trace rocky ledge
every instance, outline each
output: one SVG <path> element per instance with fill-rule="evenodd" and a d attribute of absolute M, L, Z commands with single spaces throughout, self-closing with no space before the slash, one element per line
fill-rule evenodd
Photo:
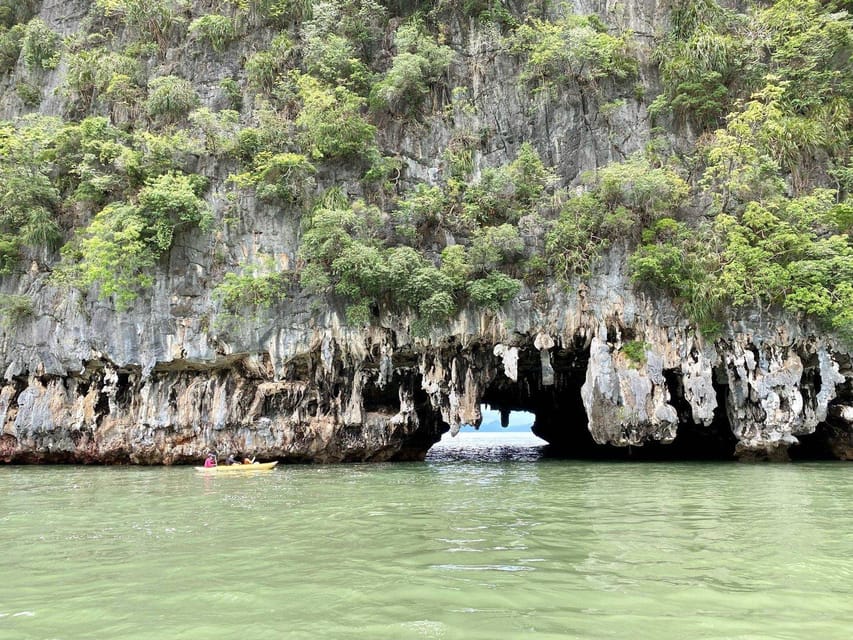
<path fill-rule="evenodd" d="M 217 333 L 215 319 L 161 313 L 156 300 L 122 316 L 70 303 L 48 287 L 39 289 L 40 307 L 56 310 L 33 319 L 28 331 L 16 331 L 18 345 L 6 349 L 5 382 L 0 393 L 0 461 L 18 463 L 44 462 L 175 464 L 198 462 L 207 451 L 249 451 L 260 457 L 292 462 L 419 460 L 445 431 L 480 422 L 482 403 L 505 412 L 523 409 L 536 415 L 533 431 L 548 442 L 555 454 L 582 457 L 786 459 L 799 456 L 853 459 L 853 362 L 849 353 L 821 334 L 775 317 L 744 317 L 715 338 L 704 338 L 665 303 L 632 291 L 620 273 L 602 275 L 596 286 L 569 293 L 552 288 L 545 306 L 524 295 L 502 312 L 464 312 L 450 325 L 425 336 L 412 336 L 405 318 L 383 318 L 377 327 L 355 328 L 342 325 L 333 310 L 309 315 L 304 301 Z"/>

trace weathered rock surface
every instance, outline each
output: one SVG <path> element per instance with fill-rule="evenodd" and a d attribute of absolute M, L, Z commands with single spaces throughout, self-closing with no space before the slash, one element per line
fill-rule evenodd
<path fill-rule="evenodd" d="M 651 299 L 633 287 L 624 271 L 624 248 L 615 246 L 589 281 L 568 292 L 552 283 L 540 291 L 526 291 L 499 313 L 469 310 L 427 336 L 413 336 L 410 317 L 383 317 L 378 327 L 346 327 L 340 310 L 305 298 L 298 291 L 271 312 L 237 318 L 224 316 L 210 292 L 223 266 L 271 255 L 284 267 L 295 264 L 299 238 L 299 218 L 244 197 L 238 202 L 240 222 L 222 227 L 215 235 L 180 235 L 149 293 L 131 311 L 116 313 L 110 304 L 54 288 L 47 279 L 54 256 L 37 256 L 28 272 L 2 281 L 2 292 L 30 295 L 36 313 L 14 326 L 2 327 L 0 410 L 0 462 L 173 463 L 198 462 L 208 450 L 250 452 L 260 458 L 322 462 L 420 459 L 444 431 L 479 421 L 482 402 L 505 411 L 526 410 L 536 414 L 535 432 L 569 455 L 614 455 L 622 451 L 702 457 L 784 458 L 812 438 L 815 450 L 843 459 L 853 459 L 853 366 L 849 349 L 815 328 L 778 314 L 733 318 L 717 338 L 702 337 L 666 300 Z M 512 160 L 520 144 L 530 139 L 568 185 L 582 172 L 625 157 L 648 141 L 650 125 L 642 102 L 629 100 L 605 119 L 577 91 L 547 103 L 514 81 L 519 69 L 509 56 L 492 53 L 483 34 L 464 25 L 451 25 L 449 39 L 460 55 L 447 86 L 467 86 L 478 103 L 476 113 L 458 115 L 457 127 L 486 132 L 491 151 L 475 155 L 475 170 Z M 422 123 L 417 130 L 387 128 L 383 145 L 396 150 L 405 165 L 403 182 L 432 181 L 451 134 L 439 121 Z M 665 3 L 645 2 L 577 2 L 579 11 L 597 13 L 647 39 L 661 27 Z M 212 106 L 219 81 L 240 71 L 203 57 L 192 63 L 172 60 Z M 89 6 L 82 2 L 44 2 L 40 16 L 60 33 L 75 33 Z M 8 118 L 20 108 L 13 91 L 3 91 L 0 113 Z M 227 169 L 213 165 L 201 168 L 214 185 L 224 185 Z M 39 111 L 59 115 L 63 104 L 48 90 Z M 641 342 L 645 358 L 631 359 L 623 347 Z M 55 91 L 63 71 L 61 65 L 48 82 Z M 655 75 L 647 64 L 640 73 Z"/>

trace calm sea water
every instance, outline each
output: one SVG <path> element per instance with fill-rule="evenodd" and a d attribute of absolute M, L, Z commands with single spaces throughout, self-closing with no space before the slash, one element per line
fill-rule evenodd
<path fill-rule="evenodd" d="M 841 463 L 773 465 L 592 463 L 542 460 L 521 441 L 499 445 L 494 434 L 475 434 L 431 454 L 426 463 L 286 467 L 251 477 L 202 477 L 189 468 L 0 467 L 0 639 L 188 639 L 246 637 L 325 639 L 513 638 L 788 639 L 853 637 L 853 466 Z"/>

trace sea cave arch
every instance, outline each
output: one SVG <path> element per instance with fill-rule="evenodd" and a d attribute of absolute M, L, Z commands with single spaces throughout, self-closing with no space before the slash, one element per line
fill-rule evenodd
<path fill-rule="evenodd" d="M 589 429 L 589 422 L 581 391 L 587 379 L 590 356 L 590 343 L 579 336 L 574 342 L 545 350 L 536 348 L 532 341 L 518 345 L 513 353 L 512 375 L 507 374 L 506 363 L 500 349 L 482 347 L 478 351 L 481 357 L 468 367 L 478 378 L 480 392 L 476 400 L 482 406 L 498 412 L 505 422 L 512 413 L 525 412 L 533 416 L 532 433 L 548 443 L 543 452 L 546 457 L 613 460 L 730 460 L 734 458 L 737 440 L 731 429 L 726 410 L 728 387 L 724 371 L 716 371 L 714 379 L 717 407 L 709 424 L 697 424 L 685 395 L 682 373 L 679 369 L 666 369 L 663 373 L 670 404 L 677 414 L 678 423 L 675 438 L 667 442 L 647 441 L 641 446 L 615 446 L 596 442 Z M 419 404 L 420 421 L 431 433 L 419 428 L 405 451 L 405 459 L 421 459 L 451 426 L 441 419 L 440 411 L 424 401 Z"/>

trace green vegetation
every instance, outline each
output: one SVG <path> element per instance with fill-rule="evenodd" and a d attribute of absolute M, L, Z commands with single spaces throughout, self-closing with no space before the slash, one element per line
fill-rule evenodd
<path fill-rule="evenodd" d="M 666 167 L 654 168 L 645 155 L 636 155 L 624 162 L 611 164 L 586 178 L 587 192 L 570 197 L 562 205 L 558 219 L 546 237 L 546 255 L 556 276 L 569 283 L 575 275 L 588 275 L 602 251 L 618 240 L 636 240 L 644 229 L 666 214 L 674 214 L 687 202 L 688 186 L 684 179 L 673 169 Z"/>
<path fill-rule="evenodd" d="M 607 250 L 629 255 L 630 276 L 640 290 L 667 295 L 705 332 L 721 328 L 729 315 L 773 308 L 810 318 L 843 335 L 853 336 L 851 123 L 853 24 L 848 4 L 834 0 L 778 0 L 741 9 L 711 0 L 673 2 L 666 30 L 654 40 L 652 59 L 638 55 L 649 42 L 624 29 L 619 3 L 605 16 L 573 14 L 570 5 L 510 4 L 486 0 L 422 3 L 364 0 L 217 0 L 95 0 L 81 32 L 63 39 L 37 16 L 38 2 L 0 0 L 0 73 L 25 109 L 60 104 L 63 118 L 32 116 L 0 124 L 0 274 L 21 272 L 24 259 L 48 263 L 58 284 L 94 289 L 123 309 L 163 270 L 176 233 L 228 233 L 249 231 L 244 208 L 254 195 L 271 215 L 301 223 L 301 244 L 294 272 L 283 273 L 266 262 L 241 264 L 214 288 L 225 315 L 270 309 L 293 285 L 346 308 L 349 321 L 364 325 L 390 313 L 404 318 L 419 333 L 446 322 L 467 307 L 497 313 L 517 295 L 540 302 L 555 279 L 570 289 L 596 273 Z M 491 103 L 489 61 L 502 68 L 515 59 L 520 71 L 502 77 L 528 114 L 512 124 Z M 616 159 L 577 177 L 574 141 L 553 126 L 581 120 L 594 141 L 595 160 Z M 645 107 L 661 127 L 642 152 L 624 154 L 619 130 L 625 117 L 641 117 Z M 622 345 L 627 359 L 642 362 L 643 342 Z M 198 74 L 191 62 L 205 56 L 217 61 Z M 524 140 L 544 124 L 551 139 Z M 54 93 L 45 82 L 60 80 Z"/>
<path fill-rule="evenodd" d="M 13 328 L 34 315 L 35 310 L 30 296 L 14 294 L 0 294 L 0 325 L 7 331 Z"/>
<path fill-rule="evenodd" d="M 191 110 L 198 106 L 199 98 L 191 83 L 184 79 L 174 76 L 165 76 L 152 79 L 149 83 L 149 95 L 146 105 L 146 110 L 151 117 L 166 123 L 172 123 L 185 119 Z"/>
<path fill-rule="evenodd" d="M 425 30 L 423 23 L 415 20 L 400 26 L 395 35 L 395 43 L 397 52 L 387 73 L 373 88 L 373 100 L 375 105 L 384 107 L 394 113 L 409 114 L 417 111 L 431 90 L 431 86 L 438 82 L 449 66 L 453 56 L 453 50 L 449 47 L 437 43 Z"/>
<path fill-rule="evenodd" d="M 570 14 L 553 21 L 532 17 L 514 31 L 509 39 L 511 51 L 523 56 L 526 61 L 522 77 L 541 89 L 549 89 L 572 82 L 585 87 L 595 87 L 605 78 L 624 79 L 634 76 L 638 69 L 637 59 L 630 53 L 631 33 L 625 31 L 617 36 L 610 35 L 606 25 L 595 15 L 582 16 Z"/>
<path fill-rule="evenodd" d="M 646 355 L 646 351 L 649 347 L 649 345 L 643 341 L 637 341 L 633 340 L 622 343 L 621 351 L 633 364 L 641 366 L 645 364 L 647 359 Z"/>
<path fill-rule="evenodd" d="M 168 172 L 152 179 L 140 190 L 135 202 L 112 202 L 102 209 L 87 227 L 79 230 L 74 240 L 63 248 L 64 262 L 58 276 L 75 285 L 86 288 L 99 285 L 100 298 L 113 297 L 118 309 L 126 309 L 137 296 L 139 289 L 150 286 L 152 280 L 151 269 L 171 246 L 174 233 L 182 227 L 193 225 L 205 231 L 212 223 L 211 211 L 198 194 L 205 186 L 192 176 Z"/>
<path fill-rule="evenodd" d="M 213 289 L 213 297 L 219 301 L 227 314 L 234 316 L 245 314 L 247 309 L 252 309 L 256 311 L 269 308 L 285 299 L 286 293 L 291 284 L 290 274 L 275 270 L 272 259 L 261 260 L 261 266 L 265 272 L 258 273 L 256 267 L 242 266 L 242 273 L 229 272 L 225 274 L 222 281 Z"/>
<path fill-rule="evenodd" d="M 237 29 L 233 19 L 227 16 L 218 14 L 208 14 L 195 19 L 189 24 L 188 31 L 190 36 L 196 38 L 203 43 L 209 44 L 216 52 L 222 52 L 231 42 L 237 38 Z"/>
<path fill-rule="evenodd" d="M 52 70 L 56 67 L 61 56 L 60 46 L 61 40 L 60 35 L 53 31 L 39 18 L 35 18 L 29 22 L 24 30 L 21 42 L 22 57 L 26 65 L 32 69 Z"/>

